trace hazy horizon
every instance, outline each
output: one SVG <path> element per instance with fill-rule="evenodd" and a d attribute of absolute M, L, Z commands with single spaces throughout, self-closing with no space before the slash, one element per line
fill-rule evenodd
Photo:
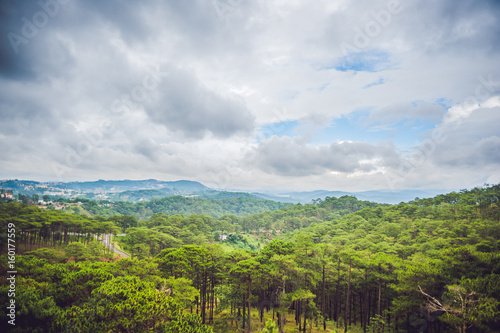
<path fill-rule="evenodd" d="M 50 184 L 67 183 L 87 183 L 104 181 L 107 182 L 117 182 L 132 181 L 137 182 L 154 180 L 160 182 L 181 182 L 185 181 L 198 183 L 210 189 L 211 190 L 232 192 L 257 193 L 279 197 L 294 193 L 334 192 L 355 193 L 371 192 L 382 193 L 386 193 L 417 192 L 427 193 L 431 196 L 453 192 L 457 192 L 465 188 L 448 189 L 435 189 L 431 188 L 425 189 L 388 189 L 370 190 L 358 191 L 340 190 L 332 188 L 319 188 L 301 191 L 302 190 L 286 190 L 282 189 L 254 188 L 247 189 L 235 188 L 213 188 L 199 181 L 192 179 L 176 179 L 172 180 L 158 179 L 104 179 L 78 180 L 69 180 L 61 182 L 57 180 L 18 179 L 14 179 L 0 179 L 0 182 L 9 181 L 30 182 L 34 182 Z M 482 184 L 474 187 L 481 187 L 486 184 Z M 468 190 L 473 188 L 466 188 Z"/>

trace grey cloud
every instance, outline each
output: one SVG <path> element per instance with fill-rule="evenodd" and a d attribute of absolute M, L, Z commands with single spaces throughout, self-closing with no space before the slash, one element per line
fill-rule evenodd
<path fill-rule="evenodd" d="M 423 19 L 417 23 L 415 19 L 410 21 L 409 28 L 406 32 L 410 33 L 410 29 L 415 28 L 417 32 L 419 26 L 429 32 L 428 34 L 420 34 L 418 38 L 414 39 L 420 41 L 420 45 L 430 52 L 448 52 L 475 53 L 479 50 L 483 51 L 500 51 L 499 43 L 500 41 L 500 26 L 499 22 L 500 12 L 500 4 L 496 1 L 476 1 L 472 0 L 462 1 L 446 1 L 438 2 L 428 0 L 415 3 L 409 8 L 412 16 L 415 13 Z M 416 35 L 416 31 L 411 34 Z"/>
<path fill-rule="evenodd" d="M 9 0 L 0 2 L 0 75 L 13 79 L 31 79 L 37 76 L 40 71 L 45 73 L 50 72 L 47 68 L 43 70 L 49 60 L 53 60 L 54 64 L 62 64 L 54 47 L 61 47 L 52 42 L 62 33 L 75 43 L 85 46 L 86 52 L 100 50 L 102 56 L 109 56 L 107 51 L 110 47 L 110 40 L 103 40 L 103 32 L 116 32 L 118 37 L 130 47 L 140 47 L 158 51 L 158 37 L 166 33 L 176 47 L 170 51 L 182 57 L 191 52 L 196 53 L 198 57 L 215 54 L 220 55 L 219 51 L 231 49 L 233 53 L 240 48 L 242 53 L 251 49 L 248 45 L 244 26 L 247 15 L 229 30 L 217 13 L 211 1 L 192 1 L 188 2 L 152 0 L 141 2 L 127 2 L 117 0 L 103 1 L 82 1 L 74 0 L 59 4 L 55 15 L 47 16 L 37 1 L 22 1 Z M 40 27 L 33 26 L 33 15 L 41 13 L 49 19 Z M 8 33 L 14 33 L 25 41 L 19 44 L 17 53 L 8 37 Z M 30 21 L 29 25 L 35 27 L 36 31 L 33 36 L 26 37 L 23 31 L 26 20 Z M 249 6 L 242 3 L 238 12 L 243 14 L 248 13 L 242 9 Z"/>
<path fill-rule="evenodd" d="M 443 127 L 445 141 L 436 144 L 435 149 L 431 156 L 432 162 L 439 166 L 448 167 L 475 166 L 479 168 L 489 165 L 498 165 L 500 168 L 500 132 L 498 128 L 500 121 L 500 107 L 492 108 L 480 108 L 474 111 L 469 117 L 459 119 L 459 122 L 449 124 Z"/>
<path fill-rule="evenodd" d="M 77 35 L 84 30 L 79 24 L 76 13 L 84 13 L 80 11 L 70 11 L 71 6 L 77 5 L 75 1 L 50 1 L 46 0 L 40 1 L 12 1 L 8 0 L 0 2 L 0 29 L 1 33 L 0 44 L 0 77 L 16 80 L 23 80 L 46 79 L 49 72 L 51 77 L 64 75 L 65 71 L 76 64 L 66 42 L 61 41 L 61 35 Z M 97 26 L 86 22 L 87 27 Z M 89 34 L 89 30 L 84 33 Z"/>
<path fill-rule="evenodd" d="M 484 138 L 476 142 L 465 142 L 461 141 L 458 146 L 453 145 L 450 143 L 445 144 L 437 149 L 434 155 L 433 161 L 438 165 L 442 167 L 453 167 L 458 168 L 466 166 L 471 166 L 482 167 L 488 165 L 496 164 L 500 168 L 500 137 L 496 136 L 493 136 L 488 138 Z"/>
<path fill-rule="evenodd" d="M 378 23 L 372 13 L 379 13 L 387 10 L 390 1 L 356 1 L 348 2 L 342 10 L 332 13 L 325 26 L 323 36 L 317 36 L 316 43 L 323 43 L 318 48 L 324 51 L 326 47 L 333 51 L 341 60 L 344 56 L 341 46 L 344 43 L 352 46 L 361 45 L 360 52 L 375 52 L 386 51 L 390 54 L 402 46 L 406 52 L 410 49 L 413 55 L 422 54 L 433 56 L 445 55 L 452 56 L 472 56 L 484 53 L 498 53 L 500 49 L 500 3 L 495 0 L 483 1 L 467 0 L 461 1 L 447 0 L 443 1 L 423 0 L 399 1 L 401 12 L 392 15 L 388 25 L 380 26 L 380 32 L 372 37 L 366 37 L 366 26 L 369 22 Z M 364 33 L 365 37 L 359 39 L 361 44 L 356 44 L 355 38 L 360 35 L 360 31 Z M 331 59 L 329 64 L 338 62 L 338 59 Z M 398 58 L 393 58 L 396 63 Z"/>
<path fill-rule="evenodd" d="M 135 144 L 134 151 L 154 162 L 158 162 L 158 158 L 161 152 L 160 148 L 157 143 L 150 139 L 144 139 Z"/>
<path fill-rule="evenodd" d="M 77 5 L 78 17 L 81 24 L 88 26 L 99 24 L 112 25 L 120 34 L 120 38 L 128 43 L 140 43 L 147 39 L 152 30 L 147 19 L 148 7 L 155 6 L 158 1 L 133 2 L 114 0 L 103 1 L 95 0 L 90 1 L 78 1 Z"/>
<path fill-rule="evenodd" d="M 0 132 L 5 135 L 12 136 L 20 136 L 25 135 L 30 138 L 34 138 L 57 128 L 58 122 L 55 114 L 52 110 L 50 101 L 47 100 L 50 96 L 38 96 L 39 92 L 21 90 L 21 86 L 14 86 L 12 87 L 6 87 L 2 94 L 6 94 L 2 98 L 0 105 Z"/>
<path fill-rule="evenodd" d="M 288 137 L 279 138 L 274 136 L 270 139 L 259 143 L 256 149 L 247 156 L 247 161 L 251 164 L 256 166 L 266 172 L 279 175 L 294 176 L 304 176 L 317 175 L 332 171 L 348 173 L 359 171 L 367 172 L 375 170 L 378 166 L 393 165 L 398 163 L 399 158 L 392 145 L 388 144 L 384 145 L 372 145 L 367 143 L 357 142 L 336 142 L 332 143 L 328 146 L 313 147 L 301 142 L 295 141 Z M 373 159 L 380 159 L 380 161 L 375 162 L 362 163 L 363 160 L 370 160 Z"/>
<path fill-rule="evenodd" d="M 94 0 L 89 2 L 85 1 L 78 1 L 80 10 L 85 14 L 78 14 L 78 20 L 89 28 L 88 20 L 93 21 L 100 25 L 110 26 L 118 31 L 121 39 L 131 46 L 146 46 L 153 49 L 157 48 L 158 40 L 164 43 L 165 39 L 176 44 L 171 51 L 176 56 L 184 57 L 188 54 L 193 54 L 198 58 L 226 56 L 229 50 L 233 53 L 251 52 L 248 33 L 245 29 L 246 22 L 250 19 L 252 11 L 250 2 L 231 2 L 237 15 L 238 20 L 231 20 L 231 29 L 225 23 L 225 19 L 230 17 L 230 13 L 226 13 L 228 17 L 220 16 L 214 4 L 224 2 L 223 0 L 213 1 L 198 0 L 192 1 L 172 1 L 152 0 L 140 2 L 125 2 L 118 0 L 104 1 Z M 87 17 L 87 21 L 83 21 L 81 17 Z"/>
<path fill-rule="evenodd" d="M 26 39 L 23 35 L 22 30 L 24 23 L 22 20 L 23 17 L 31 18 L 37 10 L 35 1 L 23 1 L 21 2 L 13 0 L 0 2 L 0 75 L 8 78 L 27 79 L 34 77 L 33 69 L 31 68 L 31 64 L 35 59 L 35 55 L 24 49 L 28 46 L 24 43 L 20 44 L 16 52 L 15 47 L 17 44 L 17 38 L 20 37 Z"/>
<path fill-rule="evenodd" d="M 485 165 L 491 164 L 495 164 L 500 166 L 500 136 L 493 136 L 488 138 L 484 138 L 474 146 L 476 146 L 477 161 L 483 159 Z"/>
<path fill-rule="evenodd" d="M 446 108 L 442 105 L 420 101 L 414 103 L 391 105 L 372 111 L 367 119 L 367 123 L 379 122 L 384 123 L 397 122 L 404 119 L 409 119 L 432 120 L 436 122 L 441 120 L 446 112 Z"/>
<path fill-rule="evenodd" d="M 7 38 L 1 38 L 0 59 L 0 77 L 5 77 L 4 85 L 10 85 L 9 81 L 30 80 L 41 85 L 50 85 L 55 78 L 71 84 L 66 87 L 73 96 L 87 101 L 91 98 L 104 109 L 109 109 L 112 102 L 124 94 L 130 94 L 131 89 L 142 82 L 144 75 L 122 50 L 111 43 L 111 39 L 118 38 L 131 48 L 143 48 L 157 55 L 161 47 L 157 46 L 159 35 L 166 32 L 172 36 L 173 48 L 166 50 L 169 57 L 180 57 L 185 61 L 185 55 L 195 55 L 200 58 L 211 54 L 222 55 L 249 50 L 243 34 L 239 34 L 240 29 L 228 29 L 210 1 L 183 2 L 171 1 L 148 1 L 139 3 L 112 1 L 73 1 L 60 6 L 58 14 L 49 21 L 27 45 L 20 45 L 20 52 L 16 55 Z M 194 138 L 202 138 L 208 133 L 221 137 L 227 137 L 239 133 L 249 133 L 253 128 L 254 118 L 242 102 L 223 97 L 205 87 L 188 73 L 180 73 L 166 80 L 164 95 L 157 102 L 145 106 L 152 120 L 163 124 L 170 130 Z M 6 0 L 0 6 L 2 35 L 7 36 L 3 32 L 12 31 L 21 34 L 23 16 L 30 19 L 41 8 L 37 1 L 18 2 Z M 15 110 L 19 117 L 30 120 L 33 113 L 42 114 L 49 119 L 53 118 L 53 107 L 61 103 L 53 93 L 51 105 L 40 105 L 41 97 L 29 98 L 31 104 L 29 114 L 24 111 Z M 82 116 L 67 108 L 64 116 L 58 119 L 62 121 Z M 239 27 L 244 26 L 244 19 L 234 22 Z M 242 2 L 241 9 L 250 7 Z M 237 8 L 240 14 L 248 13 Z M 10 104 L 6 95 L 4 102 Z"/>
<path fill-rule="evenodd" d="M 146 104 L 146 111 L 153 121 L 159 122 L 172 131 L 178 131 L 191 138 L 201 138 L 210 133 L 217 137 L 229 137 L 238 133 L 250 133 L 254 128 L 254 117 L 241 101 L 221 96 L 205 87 L 201 82 L 187 72 L 179 70 L 172 70 L 169 76 L 161 86 L 159 90 L 160 94 L 154 101 Z"/>

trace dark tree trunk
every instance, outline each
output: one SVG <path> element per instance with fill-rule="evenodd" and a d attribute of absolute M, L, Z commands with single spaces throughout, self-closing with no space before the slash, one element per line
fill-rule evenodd
<path fill-rule="evenodd" d="M 304 304 L 304 315 L 303 332 L 305 333 L 306 331 L 306 329 L 307 325 L 306 327 L 307 313 L 307 308 L 309 301 L 310 300 L 306 300 L 306 302 Z"/>
<path fill-rule="evenodd" d="M 323 323 L 323 327 L 325 331 L 326 329 L 326 313 L 325 294 L 325 265 L 323 265 L 323 269 L 322 284 L 322 305 Z"/>
<path fill-rule="evenodd" d="M 335 292 L 334 307 L 334 312 L 333 316 L 335 321 L 338 325 L 338 318 L 339 302 L 339 298 L 340 280 L 340 259 L 339 257 L 338 266 L 338 272 L 337 283 Z"/>
<path fill-rule="evenodd" d="M 246 305 L 246 300 L 244 295 L 243 298 L 243 309 L 242 313 L 243 311 L 242 324 L 242 328 L 245 329 L 245 321 Z"/>
<path fill-rule="evenodd" d="M 348 278 L 348 282 L 346 300 L 345 312 L 344 321 L 344 333 L 347 333 L 348 323 L 349 318 L 350 320 L 350 292 L 351 272 L 351 260 L 349 260 Z"/>
<path fill-rule="evenodd" d="M 250 302 L 251 286 L 251 280 L 250 278 L 248 285 L 247 295 L 248 305 L 248 325 L 247 329 L 249 333 L 251 332 L 251 306 Z"/>
<path fill-rule="evenodd" d="M 382 289 L 382 282 L 381 277 L 379 277 L 378 282 L 378 308 L 377 313 L 380 318 L 382 311 L 381 307 Z M 381 273 L 381 267 L 379 264 L 379 276 Z"/>

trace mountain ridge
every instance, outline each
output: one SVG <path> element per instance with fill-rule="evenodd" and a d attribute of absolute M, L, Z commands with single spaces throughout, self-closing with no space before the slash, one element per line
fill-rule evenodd
<path fill-rule="evenodd" d="M 0 180 L 0 188 L 7 189 L 15 189 L 17 193 L 28 194 L 46 194 L 54 196 L 68 196 L 73 197 L 82 195 L 88 198 L 107 199 L 114 201 L 141 201 L 176 195 L 212 197 L 218 195 L 245 196 L 249 195 L 273 201 L 306 204 L 318 199 L 323 200 L 328 197 L 353 196 L 360 200 L 365 200 L 380 203 L 396 204 L 413 200 L 417 198 L 428 198 L 440 193 L 449 192 L 440 190 L 400 190 L 396 191 L 386 190 L 374 190 L 355 192 L 323 190 L 306 191 L 272 192 L 250 192 L 239 190 L 215 190 L 197 181 L 187 180 L 166 181 L 153 179 L 137 180 L 126 179 L 122 180 L 110 180 L 59 182 L 41 182 L 29 180 L 19 180 Z"/>

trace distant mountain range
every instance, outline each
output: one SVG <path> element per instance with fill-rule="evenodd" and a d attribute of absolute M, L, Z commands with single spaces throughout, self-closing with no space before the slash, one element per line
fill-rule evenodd
<path fill-rule="evenodd" d="M 100 180 L 92 182 L 80 182 L 60 183 L 59 187 L 64 187 L 69 189 L 78 190 L 82 192 L 94 192 L 98 191 L 107 192 L 118 192 L 153 189 L 156 190 L 162 190 L 169 193 L 182 194 L 187 194 L 206 191 L 210 189 L 198 182 L 185 180 L 173 181 L 161 181 L 153 179 L 149 179 L 147 180 Z"/>
<path fill-rule="evenodd" d="M 313 200 L 319 199 L 323 200 L 327 197 L 339 197 L 347 195 L 356 197 L 357 199 L 380 203 L 397 204 L 401 202 L 407 202 L 415 199 L 416 198 L 428 198 L 433 197 L 438 194 L 444 193 L 447 191 L 422 191 L 414 190 L 392 191 L 374 191 L 352 192 L 337 191 L 315 190 L 317 191 L 297 192 L 288 192 L 275 194 L 261 193 L 251 193 L 257 196 L 270 200 L 294 203 L 309 203 Z"/>
<path fill-rule="evenodd" d="M 175 181 L 161 181 L 153 179 L 146 180 L 102 180 L 87 182 L 70 182 L 66 183 L 56 182 L 42 182 L 19 180 L 6 180 L 0 181 L 0 189 L 12 190 L 16 193 L 27 194 L 32 194 L 69 197 L 83 196 L 92 199 L 104 199 L 112 201 L 143 201 L 176 195 L 211 198 L 219 197 L 254 197 L 283 202 L 308 204 L 313 200 L 329 197 L 340 197 L 345 195 L 354 196 L 358 199 L 381 203 L 395 204 L 410 201 L 416 198 L 428 198 L 447 191 L 422 191 L 414 190 L 392 191 L 374 191 L 352 192 L 319 190 L 303 192 L 263 193 L 254 192 L 250 193 L 235 191 L 220 191 L 212 189 L 196 181 L 181 180 Z"/>

